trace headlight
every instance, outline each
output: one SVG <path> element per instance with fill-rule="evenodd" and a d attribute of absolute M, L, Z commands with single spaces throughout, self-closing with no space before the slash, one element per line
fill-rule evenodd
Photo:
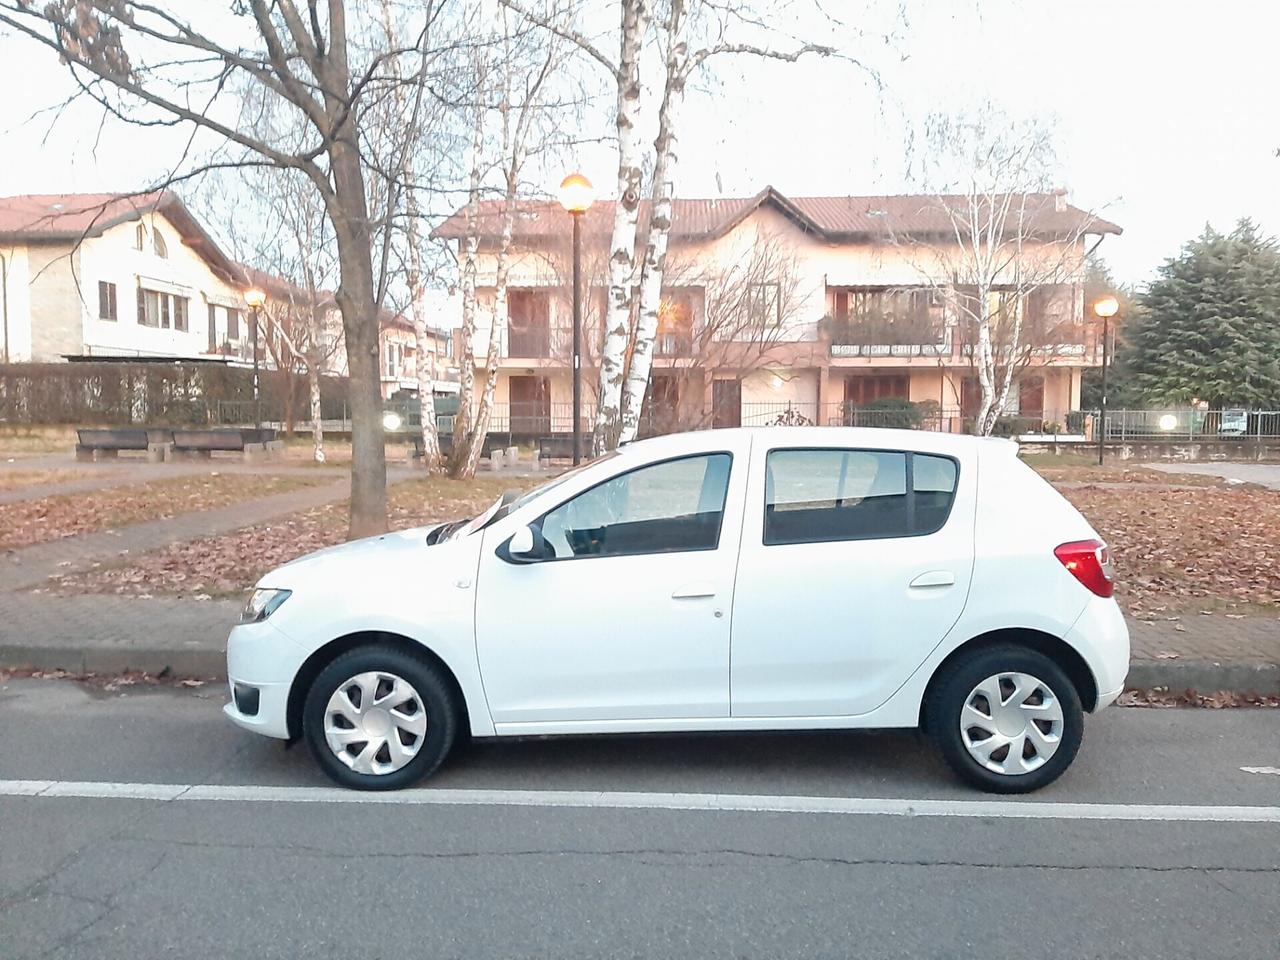
<path fill-rule="evenodd" d="M 258 588 L 253 590 L 240 616 L 239 623 L 246 624 L 264 621 L 291 595 L 291 591 L 283 589 L 268 589 Z"/>

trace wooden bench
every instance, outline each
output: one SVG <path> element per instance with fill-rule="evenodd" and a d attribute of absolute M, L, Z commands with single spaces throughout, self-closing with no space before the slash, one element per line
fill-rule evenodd
<path fill-rule="evenodd" d="M 272 456 L 283 448 L 283 442 L 277 439 L 275 430 L 267 428 L 206 428 L 202 429 L 177 429 L 173 431 L 173 453 L 188 459 L 211 459 L 213 452 L 240 452 L 246 461 Z"/>
<path fill-rule="evenodd" d="M 538 439 L 538 459 L 542 462 L 548 462 L 554 459 L 572 459 L 573 453 L 573 439 L 571 435 L 555 435 Z M 584 436 L 581 440 L 581 452 L 585 458 L 589 444 L 589 438 Z"/>
<path fill-rule="evenodd" d="M 106 459 L 117 459 L 120 451 L 142 451 L 147 453 L 149 461 L 158 462 L 168 459 L 173 441 L 172 431 L 166 428 L 77 428 L 76 461 L 85 462 Z"/>

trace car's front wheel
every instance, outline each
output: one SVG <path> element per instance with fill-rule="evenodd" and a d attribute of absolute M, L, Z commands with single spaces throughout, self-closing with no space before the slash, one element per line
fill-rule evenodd
<path fill-rule="evenodd" d="M 948 673 L 935 684 L 926 708 L 930 728 L 948 765 L 965 780 L 985 790 L 1002 793 L 1026 793 L 1055 781 L 1073 761 L 1083 738 L 1083 711 L 1077 690 L 1062 669 L 1049 658 L 1033 650 L 1015 646 L 999 646 L 978 651 L 954 663 Z"/>
<path fill-rule="evenodd" d="M 438 669 L 426 659 L 390 646 L 378 644 L 360 647 L 339 656 L 318 675 L 307 694 L 303 716 L 304 736 L 314 757 L 327 775 L 344 786 L 369 790 L 396 789 L 410 785 L 434 771 L 449 753 L 457 733 L 457 711 L 448 685 Z"/>

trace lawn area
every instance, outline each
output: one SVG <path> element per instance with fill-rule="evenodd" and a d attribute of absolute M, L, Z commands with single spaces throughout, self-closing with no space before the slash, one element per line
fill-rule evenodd
<path fill-rule="evenodd" d="M 1280 615 L 1280 492 L 1249 487 L 1171 488 L 1158 473 L 1160 485 L 1146 485 L 1135 478 L 1122 486 L 1071 486 L 1063 491 L 1110 543 L 1115 553 L 1119 579 L 1117 597 L 1128 612 L 1137 617 L 1162 617 L 1207 610 L 1234 615 Z M 347 503 L 337 502 L 232 533 L 174 545 L 130 559 L 127 565 L 107 565 L 52 580 L 54 590 L 78 592 L 228 596 L 250 587 L 266 571 L 304 554 L 346 539 Z M 469 481 L 428 478 L 399 484 L 391 488 L 390 527 L 396 529 L 473 515 L 512 485 L 533 486 L 539 479 L 486 476 Z"/>
<path fill-rule="evenodd" d="M 1138 617 L 1155 617 L 1209 610 L 1231 614 L 1280 617 L 1280 492 L 1252 487 L 1216 487 L 1212 489 L 1175 489 L 1134 485 L 1131 489 L 1086 486 L 1062 490 L 1064 494 L 1084 514 L 1114 550 L 1118 578 L 1117 597 L 1127 612 Z"/>
<path fill-rule="evenodd" d="M 1155 470 L 1141 463 L 1109 460 L 1102 466 L 1097 465 L 1096 458 L 1079 454 L 1030 454 L 1021 458 L 1049 482 L 1094 483 L 1138 483 L 1185 486 L 1218 486 L 1223 482 L 1217 477 L 1187 474 L 1173 475 Z"/>
<path fill-rule="evenodd" d="M 14 470 L 6 469 L 0 471 L 0 490 L 13 490 L 26 487 L 38 486 L 42 487 L 54 484 L 67 482 L 86 477 L 88 473 L 74 470 Z"/>
<path fill-rule="evenodd" d="M 252 586 L 266 571 L 305 554 L 346 540 L 348 503 L 340 501 L 223 535 L 176 544 L 133 558 L 127 565 L 99 566 L 81 573 L 51 578 L 56 591 L 144 595 L 233 596 Z M 480 477 L 467 482 L 433 477 L 393 485 L 389 495 L 389 527 L 394 530 L 476 515 L 507 489 L 532 487 L 540 478 Z"/>
<path fill-rule="evenodd" d="M 114 528 L 127 524 L 170 517 L 180 514 L 216 508 L 312 485 L 318 481 L 310 477 L 250 475 L 226 475 L 211 473 L 207 475 L 187 476 L 85 493 L 57 495 L 0 505 L 0 549 L 11 549 Z"/>
<path fill-rule="evenodd" d="M 67 426 L 43 426 L 39 425 L 15 426 L 0 426 L 0 457 L 32 455 L 61 452 L 70 453 L 76 442 L 76 436 L 74 428 Z"/>

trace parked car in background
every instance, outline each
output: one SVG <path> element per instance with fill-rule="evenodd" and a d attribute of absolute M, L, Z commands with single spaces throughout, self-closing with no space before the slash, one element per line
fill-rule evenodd
<path fill-rule="evenodd" d="M 437 769 L 459 736 L 925 727 L 952 768 L 971 784 L 1000 793 L 1033 791 L 1063 774 L 1080 747 L 1084 715 L 1110 704 L 1122 690 L 1129 659 L 1128 633 L 1116 603 L 1108 549 L 1076 509 L 1019 460 L 1012 441 L 888 429 L 779 427 L 704 431 L 641 441 L 518 496 L 508 494 L 475 518 L 361 540 L 303 557 L 262 577 L 228 643 L 229 717 L 244 728 L 276 738 L 305 738 L 321 768 L 341 784 L 370 790 L 408 786 Z"/>

